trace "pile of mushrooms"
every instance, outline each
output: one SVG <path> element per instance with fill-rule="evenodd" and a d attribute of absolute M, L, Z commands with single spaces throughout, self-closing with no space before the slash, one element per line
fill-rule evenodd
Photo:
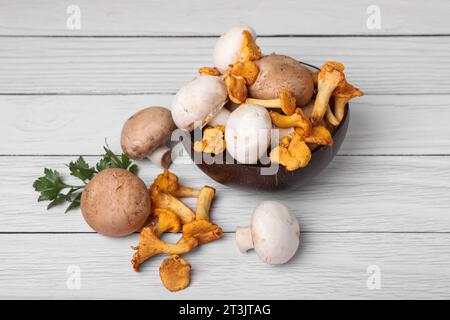
<path fill-rule="evenodd" d="M 186 288 L 190 282 L 191 265 L 184 259 L 179 256 L 189 252 L 199 245 L 209 243 L 220 238 L 222 234 L 222 229 L 210 220 L 210 208 L 216 193 L 215 189 L 209 186 L 205 186 L 200 189 L 186 187 L 179 184 L 178 177 L 167 169 L 154 180 L 150 188 L 151 211 L 153 220 L 141 230 L 139 245 L 134 247 L 135 252 L 131 261 L 135 271 L 139 271 L 141 264 L 152 257 L 162 253 L 171 255 L 162 262 L 160 269 L 160 278 L 165 287 L 171 291 L 177 291 Z M 181 231 L 182 235 L 176 243 L 168 243 L 161 239 L 162 233 L 177 233 Z M 179 198 L 190 197 L 197 198 L 197 204 L 195 212 Z"/>
<path fill-rule="evenodd" d="M 307 165 L 312 157 L 311 151 L 319 145 L 333 145 L 332 132 L 341 122 L 345 114 L 345 107 L 349 99 L 364 94 L 345 80 L 344 67 L 340 62 L 326 62 L 319 72 L 313 73 L 296 60 L 288 56 L 276 54 L 263 55 L 256 41 L 256 32 L 248 27 L 234 27 L 223 34 L 217 42 L 213 54 L 214 67 L 200 67 L 198 76 L 180 89 L 173 100 L 171 111 L 173 120 L 178 128 L 189 131 L 199 128 L 203 129 L 203 138 L 195 143 L 194 148 L 196 152 L 219 154 L 226 151 L 241 164 L 255 164 L 268 154 L 271 161 L 281 164 L 289 171 L 297 170 Z"/>

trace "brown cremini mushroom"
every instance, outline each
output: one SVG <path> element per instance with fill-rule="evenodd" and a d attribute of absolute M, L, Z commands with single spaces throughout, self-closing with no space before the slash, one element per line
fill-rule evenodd
<path fill-rule="evenodd" d="M 178 177 L 173 173 L 166 169 L 165 169 L 163 173 L 159 174 L 155 180 L 154 180 L 153 184 L 158 186 L 159 190 L 163 192 L 174 196 L 175 197 L 196 197 L 200 194 L 200 190 L 180 185 Z"/>
<path fill-rule="evenodd" d="M 143 262 L 152 257 L 156 255 L 164 253 L 167 254 L 173 254 L 175 255 L 187 253 L 193 249 L 198 245 L 198 241 L 194 238 L 189 238 L 185 239 L 185 241 L 174 244 L 165 242 L 160 239 L 153 229 L 153 225 L 148 225 L 141 230 L 140 237 L 139 245 L 131 248 L 134 250 L 136 250 L 131 261 L 132 264 L 135 271 L 139 271 L 139 267 Z"/>
<path fill-rule="evenodd" d="M 296 107 L 296 100 L 294 96 L 288 91 L 283 89 L 280 93 L 280 95 L 278 99 L 263 100 L 261 99 L 247 98 L 246 101 L 247 104 L 255 104 L 270 108 L 280 108 L 287 115 L 291 115 L 295 113 Z"/>
<path fill-rule="evenodd" d="M 178 291 L 184 289 L 189 286 L 190 282 L 190 278 L 191 266 L 186 260 L 177 255 L 172 255 L 172 256 L 163 260 L 160 267 L 159 271 L 161 280 L 165 288 L 172 292 Z"/>
<path fill-rule="evenodd" d="M 226 148 L 226 143 L 224 139 L 225 127 L 221 125 L 214 127 L 210 127 L 206 128 L 203 132 L 202 139 L 194 143 L 194 151 L 198 152 L 202 152 L 215 154 L 219 154 L 223 152 Z"/>
<path fill-rule="evenodd" d="M 315 101 L 313 110 L 311 116 L 311 120 L 313 124 L 318 124 L 323 118 L 329 107 L 330 98 L 336 88 L 341 87 L 345 84 L 345 77 L 343 73 L 344 69 L 343 63 L 335 62 L 326 62 L 322 67 L 318 75 L 318 90 Z"/>
<path fill-rule="evenodd" d="M 294 96 L 299 107 L 307 104 L 312 98 L 314 90 L 314 86 L 310 71 L 296 60 L 290 57 L 282 55 L 273 54 L 263 57 L 254 63 L 260 68 L 256 81 L 248 87 L 248 96 L 252 98 L 266 100 L 279 98 L 280 94 L 282 90 L 287 90 Z"/>
<path fill-rule="evenodd" d="M 169 209 L 177 215 L 180 219 L 183 224 L 193 221 L 195 219 L 195 215 L 193 211 L 186 205 L 181 201 L 169 194 L 160 191 L 157 185 L 153 184 L 150 189 L 151 201 L 152 207 L 154 211 L 157 208 Z"/>
<path fill-rule="evenodd" d="M 121 136 L 121 145 L 124 152 L 131 158 L 137 160 L 143 159 L 147 157 L 153 162 L 165 168 L 169 167 L 172 162 L 170 148 L 166 146 L 166 142 L 170 139 L 172 133 L 176 127 L 172 118 L 170 110 L 160 107 L 148 107 L 138 112 L 129 118 L 125 123 L 122 129 Z"/>
<path fill-rule="evenodd" d="M 151 207 L 149 194 L 143 181 L 135 175 L 126 170 L 117 168 L 110 168 L 102 171 L 95 176 L 88 184 L 81 196 L 81 210 L 84 218 L 91 228 L 103 235 L 117 237 L 129 235 L 138 230 L 143 226 L 149 216 Z"/>

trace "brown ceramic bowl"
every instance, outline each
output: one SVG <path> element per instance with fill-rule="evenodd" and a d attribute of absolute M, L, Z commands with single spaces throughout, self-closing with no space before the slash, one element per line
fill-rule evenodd
<path fill-rule="evenodd" d="M 261 170 L 271 165 L 256 164 L 252 165 L 238 163 L 235 161 L 232 163 L 226 163 L 225 159 L 232 159 L 228 152 L 212 157 L 212 161 L 197 161 L 202 158 L 202 153 L 198 153 L 193 150 L 194 141 L 197 134 L 191 133 L 183 139 L 183 144 L 185 148 L 190 154 L 192 159 L 201 170 L 214 180 L 222 184 L 229 186 L 247 189 L 272 190 L 280 190 L 294 187 L 298 187 L 309 182 L 314 177 L 324 170 L 338 152 L 346 135 L 350 118 L 348 105 L 347 104 L 345 115 L 339 126 L 332 133 L 334 142 L 333 146 L 319 146 L 312 151 L 312 156 L 311 160 L 307 166 L 294 171 L 287 171 L 281 164 L 275 174 L 267 175 L 261 174 Z M 305 64 L 303 64 L 313 69 L 317 69 L 316 67 Z"/>

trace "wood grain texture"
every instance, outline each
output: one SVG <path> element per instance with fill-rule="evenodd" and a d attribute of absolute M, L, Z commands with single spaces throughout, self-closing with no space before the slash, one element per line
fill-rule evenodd
<path fill-rule="evenodd" d="M 327 169 L 307 186 L 287 192 L 258 192 L 242 191 L 220 185 L 206 176 L 192 164 L 175 164 L 172 169 L 179 176 L 182 183 L 194 187 L 200 187 L 206 184 L 211 185 L 217 189 L 217 196 L 213 204 L 212 213 L 213 220 L 227 232 L 232 232 L 239 226 L 246 226 L 249 222 L 252 211 L 261 201 L 270 199 L 280 201 L 288 206 L 300 221 L 303 230 L 318 232 L 450 232 L 450 199 L 447 194 L 450 187 L 450 157 L 382 157 L 336 157 Z M 48 167 L 67 173 L 65 165 L 76 157 L 0 157 L 0 209 L 1 217 L 0 232 L 86 232 L 93 231 L 85 224 L 78 210 L 64 215 L 65 206 L 46 211 L 44 203 L 37 203 L 37 194 L 32 188 L 32 182 L 43 173 L 43 168 Z M 141 162 L 139 176 L 149 185 L 162 170 L 147 162 Z M 100 158 L 87 156 L 88 161 L 93 164 Z M 195 208 L 195 199 L 186 202 Z"/>
<path fill-rule="evenodd" d="M 450 6 L 448 1 L 433 0 L 425 2 L 416 0 L 412 1 L 397 1 L 379 0 L 375 3 L 381 9 L 381 29 L 367 29 L 366 22 L 368 17 L 367 8 L 374 3 L 368 0 L 350 0 L 340 4 L 330 0 L 324 1 L 286 0 L 273 2 L 269 0 L 225 1 L 215 0 L 206 2 L 201 0 L 183 1 L 154 1 L 136 0 L 124 2 L 116 2 L 104 0 L 87 0 L 67 1 L 49 0 L 34 2 L 23 0 L 8 1 L 2 0 L 0 14 L 0 35 L 7 35 L 129 35 L 133 36 L 164 35 L 218 35 L 234 25 L 250 24 L 262 35 L 293 34 L 298 35 L 341 34 L 427 34 L 449 32 L 446 22 Z M 81 30 L 67 30 L 66 21 L 69 16 L 66 11 L 70 4 L 77 4 L 81 10 Z"/>
<path fill-rule="evenodd" d="M 450 249 L 448 245 L 450 234 L 302 234 L 301 250 L 289 264 L 276 267 L 263 264 L 253 252 L 243 255 L 238 252 L 234 242 L 234 235 L 226 234 L 223 239 L 199 248 L 185 257 L 193 267 L 191 287 L 176 293 L 169 293 L 160 283 L 158 271 L 162 257 L 157 257 L 144 263 L 140 273 L 133 273 L 130 262 L 132 251 L 129 246 L 137 244 L 137 235 L 121 239 L 106 238 L 95 234 L 68 235 L 54 234 L 26 235 L 0 235 L 0 258 L 2 262 L 0 298 L 99 299 L 109 298 L 136 299 L 327 299 L 375 299 L 450 298 Z M 369 275 L 366 270 L 371 265 L 379 266 L 381 273 L 381 289 L 369 291 L 366 284 Z M 66 285 L 69 275 L 66 270 L 70 266 L 78 266 L 81 272 L 81 289 L 71 291 Z"/>
<path fill-rule="evenodd" d="M 26 38 L 2 38 L 2 49 L 0 53 L 0 94 L 73 93 L 108 94 L 160 93 L 174 93 L 186 82 L 194 77 L 199 67 L 212 64 L 212 53 L 216 38 Z M 374 38 L 283 38 L 263 38 L 258 41 L 265 53 L 275 52 L 292 56 L 300 60 L 319 66 L 328 59 L 342 61 L 347 67 L 347 79 L 368 94 L 450 94 L 450 37 Z"/>
<path fill-rule="evenodd" d="M 153 105 L 170 106 L 173 95 L 126 95 L 88 96 L 44 95 L 42 96 L 0 96 L 0 102 L 3 112 L 0 122 L 0 155 L 69 155 L 86 154 L 95 155 L 101 153 L 101 145 L 105 139 L 115 150 L 120 151 L 119 140 L 121 127 L 127 118 L 142 107 Z M 450 95 L 440 95 L 406 96 L 400 95 L 382 95 L 378 96 L 365 96 L 352 101 L 350 128 L 339 154 L 375 155 L 383 154 L 398 155 L 413 154 L 417 155 L 432 154 L 450 154 L 450 127 L 447 122 L 450 117 Z"/>

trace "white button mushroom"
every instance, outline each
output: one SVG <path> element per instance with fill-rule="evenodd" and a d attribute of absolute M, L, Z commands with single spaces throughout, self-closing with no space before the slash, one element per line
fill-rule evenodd
<path fill-rule="evenodd" d="M 254 30 L 249 27 L 245 26 L 243 27 L 234 27 L 225 32 L 219 39 L 216 44 L 213 55 L 214 64 L 221 73 L 225 73 L 226 70 L 230 64 L 233 64 L 239 59 L 244 38 L 243 37 L 242 32 L 245 30 L 249 31 L 252 35 L 255 40 L 256 34 Z"/>
<path fill-rule="evenodd" d="M 265 155 L 271 140 L 271 132 L 272 124 L 270 116 L 266 108 L 258 105 L 244 104 L 230 114 L 226 125 L 225 136 L 228 151 L 231 156 L 239 162 L 245 164 L 254 164 Z"/>
<path fill-rule="evenodd" d="M 205 75 L 201 75 L 184 85 L 177 93 L 172 103 L 172 116 L 175 123 L 178 128 L 191 131 L 198 126 L 203 126 L 210 121 L 212 125 L 225 124 L 229 114 L 229 111 L 223 107 L 227 101 L 228 97 L 227 90 L 224 82 L 220 77 Z"/>
<path fill-rule="evenodd" d="M 282 264 L 288 262 L 295 254 L 299 246 L 300 227 L 297 220 L 289 211 L 287 207 L 280 203 L 275 201 L 264 201 L 256 207 L 253 213 L 250 227 L 244 228 L 238 228 L 236 231 L 236 240 L 239 250 L 244 253 L 253 248 L 254 248 L 258 256 L 265 262 L 269 264 Z"/>
<path fill-rule="evenodd" d="M 176 128 L 172 118 L 170 110 L 162 107 L 148 107 L 138 112 L 129 118 L 125 123 L 122 129 L 121 138 L 121 145 L 124 153 L 134 160 L 139 160 L 148 157 L 154 163 L 166 168 L 172 163 L 171 154 L 171 150 L 165 144 L 169 139 L 173 131 Z"/>

